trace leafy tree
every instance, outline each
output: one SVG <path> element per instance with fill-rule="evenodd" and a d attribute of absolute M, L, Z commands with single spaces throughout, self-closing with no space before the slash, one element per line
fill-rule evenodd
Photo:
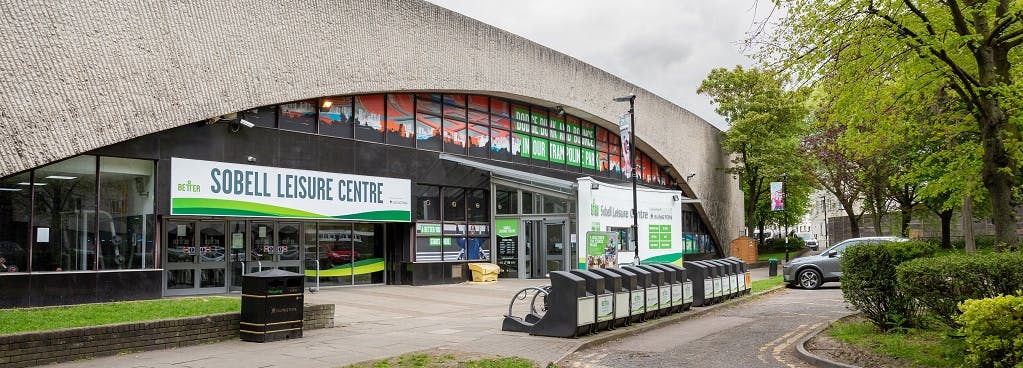
<path fill-rule="evenodd" d="M 739 177 L 744 193 L 744 212 L 748 236 L 753 236 L 753 228 L 759 228 L 762 235 L 765 224 L 779 224 L 778 214 L 768 211 L 769 182 L 780 181 L 784 175 L 789 186 L 787 200 L 789 208 L 787 215 L 791 223 L 802 215 L 798 210 L 798 193 L 810 191 L 801 189 L 791 190 L 809 182 L 800 170 L 799 147 L 800 138 L 805 130 L 804 120 L 807 110 L 804 106 L 806 94 L 804 90 L 786 90 L 787 77 L 756 68 L 747 70 L 740 65 L 732 69 L 717 68 L 711 71 L 698 89 L 698 93 L 710 96 L 718 111 L 731 126 L 723 135 L 722 148 L 733 155 L 732 166 L 726 170 Z"/>
<path fill-rule="evenodd" d="M 776 0 L 784 15 L 772 36 L 761 41 L 762 54 L 797 73 L 801 80 L 812 82 L 827 79 L 831 83 L 837 80 L 863 87 L 891 80 L 893 76 L 913 76 L 915 85 L 932 86 L 943 85 L 955 93 L 978 136 L 975 144 L 981 149 L 980 178 L 989 200 L 999 250 L 1017 245 L 1014 206 L 1016 202 L 1023 149 L 1021 134 L 1023 92 L 1012 85 L 1019 76 L 1019 47 L 1023 40 L 1023 2 L 1016 0 L 943 0 L 928 2 L 912 0 Z M 822 78 L 821 73 L 836 57 L 842 57 L 844 63 L 861 67 L 843 67 L 837 78 Z M 832 84 L 838 89 L 848 86 Z M 861 98 L 860 103 L 873 103 Z"/>

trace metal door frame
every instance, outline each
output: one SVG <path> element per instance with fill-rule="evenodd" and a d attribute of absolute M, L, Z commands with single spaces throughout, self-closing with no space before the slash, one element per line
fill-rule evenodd
<path fill-rule="evenodd" d="M 520 235 L 518 245 L 519 279 L 534 278 L 545 278 L 550 271 L 560 271 L 572 269 L 569 260 L 570 256 L 569 231 L 570 219 L 565 216 L 552 217 L 540 216 L 521 216 L 519 220 Z M 563 249 L 561 257 L 562 265 L 562 270 L 546 270 L 548 257 L 546 245 L 547 237 L 547 227 L 551 224 L 562 224 Z M 530 250 L 530 254 L 527 258 L 526 251 L 526 243 L 527 239 L 526 232 L 527 223 L 532 224 L 540 224 L 536 229 L 530 229 L 530 236 L 536 240 Z M 533 273 L 534 269 L 539 270 L 538 274 Z M 536 253 L 539 249 L 542 258 Z M 537 259 L 543 261 L 538 264 Z"/>
<path fill-rule="evenodd" d="M 163 294 L 167 296 L 211 294 L 228 292 L 230 285 L 230 272 L 227 261 L 229 253 L 225 246 L 224 258 L 219 262 L 203 262 L 198 254 L 192 256 L 192 262 L 176 262 L 172 263 L 167 260 L 162 260 L 164 271 L 162 277 L 162 283 L 161 287 Z M 171 228 L 167 223 L 190 223 L 193 227 L 192 242 L 196 247 L 200 247 L 200 228 L 203 223 L 221 223 L 224 230 L 225 244 L 227 240 L 227 219 L 172 218 L 168 217 L 163 220 L 161 238 L 162 243 L 161 247 L 162 254 L 168 254 L 169 238 L 169 232 Z M 192 270 L 193 284 L 192 288 L 182 289 L 169 289 L 167 284 L 168 272 L 174 270 Z M 224 287 L 201 287 L 202 276 L 201 272 L 206 269 L 220 269 L 224 271 Z"/>

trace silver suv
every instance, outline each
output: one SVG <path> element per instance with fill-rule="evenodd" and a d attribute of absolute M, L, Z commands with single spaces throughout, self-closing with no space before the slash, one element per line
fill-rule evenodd
<path fill-rule="evenodd" d="M 783 267 L 783 279 L 787 283 L 807 289 L 816 289 L 826 282 L 834 282 L 839 281 L 842 274 L 840 263 L 841 254 L 848 248 L 855 245 L 886 242 L 903 242 L 909 239 L 890 236 L 886 237 L 865 237 L 848 239 L 826 249 L 819 254 L 795 259 Z"/>

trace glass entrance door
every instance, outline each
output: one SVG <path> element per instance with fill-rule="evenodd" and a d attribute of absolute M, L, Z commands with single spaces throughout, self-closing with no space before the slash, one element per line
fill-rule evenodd
<path fill-rule="evenodd" d="M 224 221 L 168 221 L 166 229 L 167 259 L 165 275 L 166 295 L 181 295 L 226 292 L 227 276 L 226 270 L 227 260 L 225 225 Z"/>
<path fill-rule="evenodd" d="M 301 259 L 302 255 L 301 243 L 302 233 L 302 224 L 297 222 L 250 221 L 248 226 L 249 230 L 249 260 L 246 266 L 249 272 L 257 272 L 274 268 L 297 273 L 302 273 Z"/>
<path fill-rule="evenodd" d="M 522 251 L 520 264 L 523 264 L 524 278 L 545 278 L 550 271 L 570 270 L 568 257 L 570 253 L 567 248 L 567 219 L 558 218 L 556 219 L 523 219 L 522 224 Z"/>

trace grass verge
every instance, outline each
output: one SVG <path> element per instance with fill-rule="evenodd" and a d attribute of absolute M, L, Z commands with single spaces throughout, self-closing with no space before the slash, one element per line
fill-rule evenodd
<path fill-rule="evenodd" d="M 363 362 L 347 366 L 344 368 L 533 368 L 537 365 L 532 361 L 523 358 L 513 357 L 486 357 L 467 353 L 455 352 L 444 353 L 438 352 L 430 352 L 426 353 L 410 353 L 386 359 Z"/>
<path fill-rule="evenodd" d="M 783 284 L 784 283 L 782 275 L 778 275 L 765 279 L 752 281 L 751 289 L 751 293 L 754 294 L 770 289 Z"/>
<path fill-rule="evenodd" d="M 54 307 L 0 310 L 0 334 L 9 334 L 101 325 L 197 316 L 240 311 L 240 299 L 223 297 L 205 297 L 201 298 L 183 298 L 90 304 Z"/>
<path fill-rule="evenodd" d="M 967 366 L 965 344 L 961 338 L 949 337 L 949 330 L 908 329 L 899 331 L 883 332 L 867 321 L 848 321 L 833 323 L 827 333 L 832 337 L 840 341 L 874 351 L 878 353 L 911 361 L 915 364 L 928 367 L 958 367 Z"/>
<path fill-rule="evenodd" d="M 785 259 L 785 252 L 777 252 L 775 253 L 759 253 L 758 256 L 758 261 L 767 261 L 771 258 L 774 258 L 779 260 L 780 261 Z M 790 256 L 795 253 L 790 251 Z"/>

